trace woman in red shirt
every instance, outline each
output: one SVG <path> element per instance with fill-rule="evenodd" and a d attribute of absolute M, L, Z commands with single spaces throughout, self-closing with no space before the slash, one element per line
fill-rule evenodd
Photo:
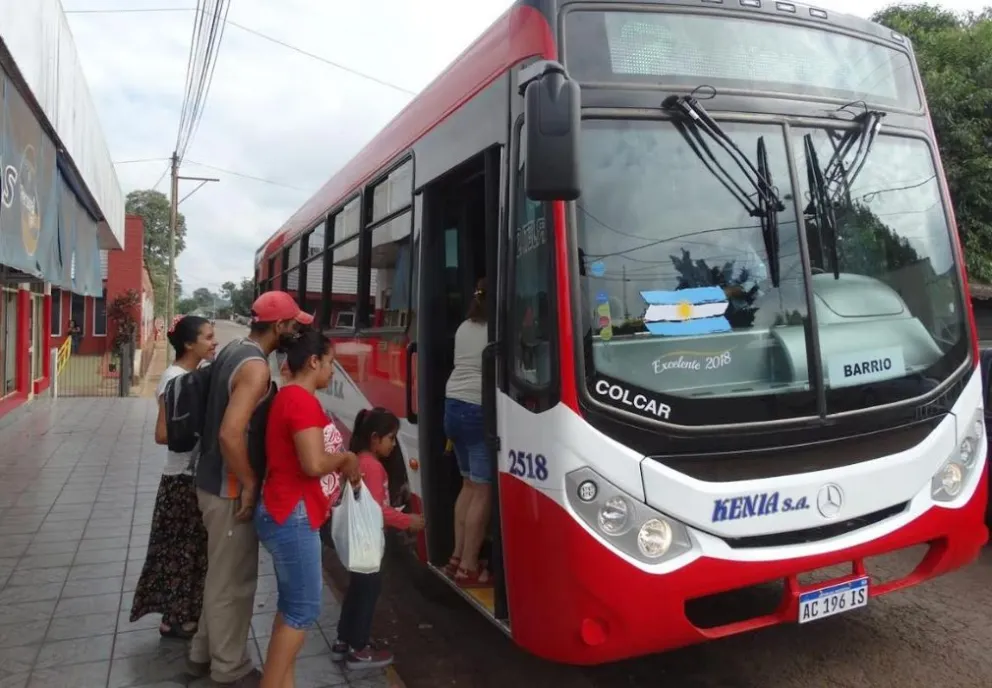
<path fill-rule="evenodd" d="M 358 457 L 353 453 L 344 451 L 328 452 L 324 450 L 323 429 L 331 422 L 315 395 L 316 390 L 326 388 L 333 374 L 333 351 L 331 341 L 319 331 L 307 330 L 288 348 L 286 361 L 291 376 L 273 399 L 266 427 L 267 468 L 262 488 L 262 498 L 254 518 L 259 540 L 272 556 L 278 585 L 278 603 L 261 683 L 262 688 L 280 688 L 284 685 L 291 685 L 296 657 L 304 642 L 306 630 L 314 625 L 320 615 L 322 583 L 320 527 L 325 522 L 329 509 L 329 497 L 320 478 L 340 470 L 350 479 L 358 479 Z"/>

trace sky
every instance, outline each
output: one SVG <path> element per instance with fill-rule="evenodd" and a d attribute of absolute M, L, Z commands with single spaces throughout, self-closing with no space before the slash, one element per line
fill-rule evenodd
<path fill-rule="evenodd" d="M 409 102 L 412 93 L 421 90 L 511 4 L 511 0 L 356 0 L 348 3 L 323 0 L 232 0 L 228 20 L 395 86 L 386 86 L 268 41 L 231 24 L 225 30 L 209 95 L 197 133 L 180 174 L 221 179 L 200 189 L 180 206 L 187 223 L 187 247 L 176 263 L 186 293 L 203 286 L 217 292 L 222 283 L 252 276 L 254 253 L 281 224 Z M 196 0 L 62 0 L 103 129 L 124 192 L 153 187 L 168 194 L 167 159 L 175 146 Z M 828 0 L 820 6 L 865 17 L 892 3 L 882 0 Z M 977 10 L 992 0 L 950 0 L 939 4 L 956 11 Z M 190 11 L 90 13 L 86 10 L 144 9 L 188 8 Z M 179 197 L 195 189 L 195 182 L 183 181 Z"/>

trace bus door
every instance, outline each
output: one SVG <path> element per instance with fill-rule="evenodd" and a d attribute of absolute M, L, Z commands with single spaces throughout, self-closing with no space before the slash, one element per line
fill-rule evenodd
<path fill-rule="evenodd" d="M 420 281 L 420 320 L 418 326 L 417 356 L 419 397 L 417 415 L 425 517 L 427 521 L 427 547 L 429 563 L 440 569 L 447 562 L 454 545 L 454 504 L 462 482 L 453 455 L 447 451 L 443 425 L 445 386 L 453 366 L 454 333 L 465 317 L 479 277 L 488 276 L 489 342 L 496 342 L 497 324 L 498 231 L 500 200 L 500 148 L 496 147 L 461 164 L 423 188 L 423 209 Z M 472 591 L 466 595 L 488 615 L 505 618 L 505 596 L 501 594 L 501 565 L 498 512 L 494 506 L 493 533 L 482 552 L 498 584 L 493 589 Z M 483 403 L 489 447 L 494 468 L 494 504 L 498 504 L 496 426 L 496 366 L 499 358 L 493 345 L 484 357 Z"/>

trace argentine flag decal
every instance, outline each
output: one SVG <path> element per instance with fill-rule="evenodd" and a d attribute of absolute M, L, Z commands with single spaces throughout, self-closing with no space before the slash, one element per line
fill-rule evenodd
<path fill-rule="evenodd" d="M 721 287 L 700 287 L 671 291 L 644 291 L 640 294 L 648 305 L 644 318 L 645 326 L 651 334 L 663 336 L 683 336 L 727 332 L 731 330 L 730 324 L 724 315 L 729 305 L 727 298 Z"/>

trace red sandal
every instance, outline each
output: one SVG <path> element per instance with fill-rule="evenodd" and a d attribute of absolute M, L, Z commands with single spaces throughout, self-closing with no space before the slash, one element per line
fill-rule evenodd
<path fill-rule="evenodd" d="M 455 578 L 458 571 L 461 560 L 461 558 L 456 556 L 452 556 L 442 570 L 445 575 L 450 578 Z M 487 561 L 483 559 L 479 559 L 479 569 L 487 568 Z"/>
<path fill-rule="evenodd" d="M 492 578 L 487 568 L 483 567 L 480 561 L 480 566 L 476 571 L 472 571 L 459 567 L 454 579 L 455 583 L 460 587 L 464 589 L 484 588 L 493 587 Z"/>

